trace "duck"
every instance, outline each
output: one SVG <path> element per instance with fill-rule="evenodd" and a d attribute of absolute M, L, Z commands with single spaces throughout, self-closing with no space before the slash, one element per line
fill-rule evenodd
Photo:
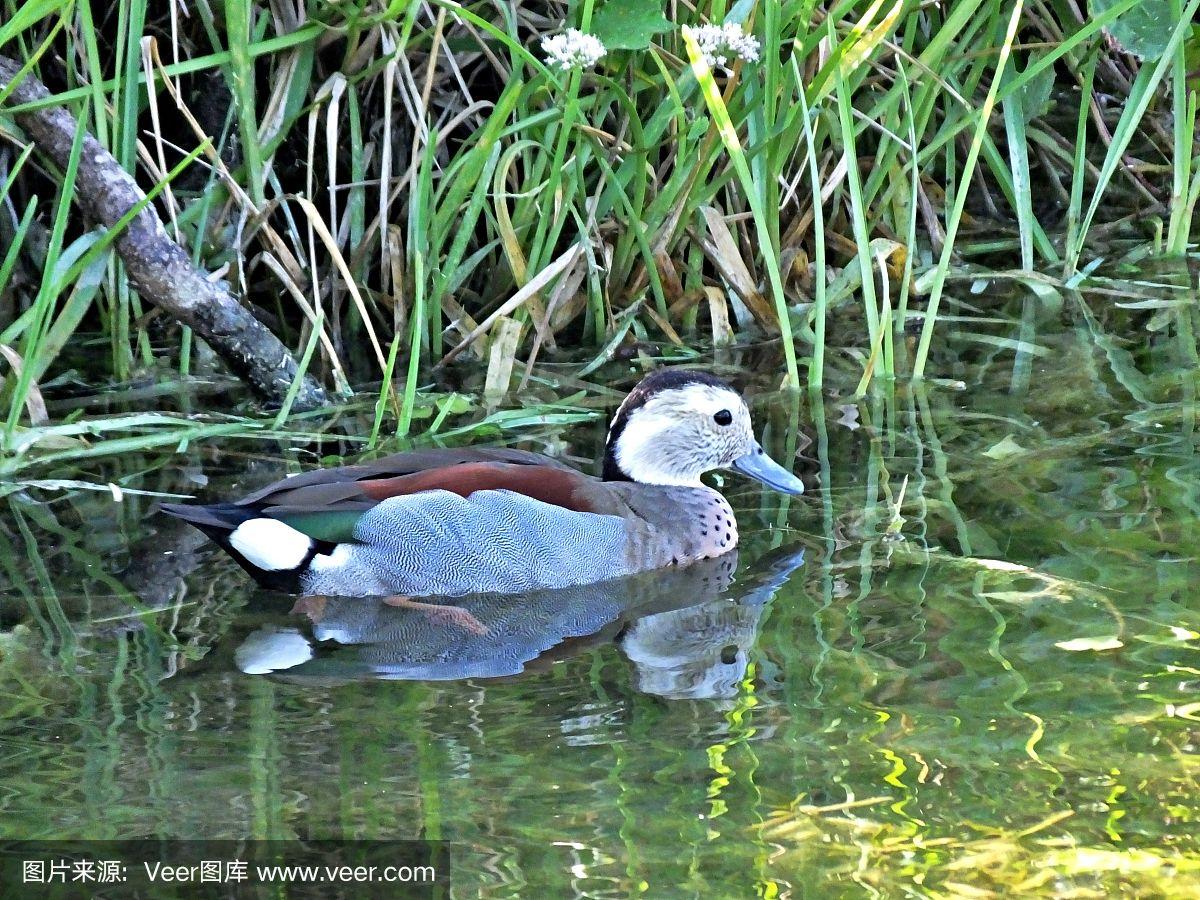
<path fill-rule="evenodd" d="M 262 587 L 293 594 L 350 597 L 454 597 L 480 593 L 513 594 L 587 584 L 719 557 L 736 549 L 740 537 L 733 509 L 721 493 L 700 480 L 713 470 L 733 470 L 784 494 L 801 495 L 804 482 L 765 453 L 754 434 L 747 402 L 727 381 L 700 369 L 662 368 L 644 377 L 620 403 L 609 425 L 599 477 L 588 475 L 554 458 L 514 448 L 415 449 L 362 464 L 314 470 L 279 480 L 230 503 L 162 505 L 162 512 L 194 525 L 230 556 Z"/>

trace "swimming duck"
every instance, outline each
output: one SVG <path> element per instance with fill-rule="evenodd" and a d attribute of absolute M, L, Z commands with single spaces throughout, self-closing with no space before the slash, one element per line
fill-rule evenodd
<path fill-rule="evenodd" d="M 742 397 L 725 381 L 699 370 L 663 369 L 646 376 L 619 405 L 608 432 L 601 478 L 591 477 L 553 459 L 532 452 L 502 448 L 437 449 L 402 453 L 368 463 L 313 471 L 277 481 L 237 501 L 204 506 L 164 505 L 162 511 L 187 521 L 209 536 L 263 586 L 294 593 L 348 596 L 458 596 L 479 592 L 513 593 L 590 583 L 669 566 L 682 566 L 728 553 L 739 541 L 733 509 L 719 492 L 701 483 L 701 475 L 714 469 L 733 469 L 785 494 L 801 494 L 803 482 L 767 456 L 753 435 L 749 411 Z"/>

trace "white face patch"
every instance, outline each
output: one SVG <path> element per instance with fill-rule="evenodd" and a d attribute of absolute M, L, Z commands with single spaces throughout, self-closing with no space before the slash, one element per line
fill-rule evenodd
<path fill-rule="evenodd" d="M 237 527 L 229 536 L 229 544 L 249 562 L 258 568 L 268 571 L 281 571 L 295 569 L 304 562 L 314 544 L 308 536 L 279 520 L 264 517 L 247 520 Z"/>
<path fill-rule="evenodd" d="M 692 383 L 658 392 L 630 414 L 614 448 L 616 462 L 624 473 L 635 482 L 661 485 L 700 486 L 700 476 L 705 472 L 726 466 L 755 447 L 749 412 L 741 397 L 730 389 L 702 383 Z M 728 424 L 720 423 L 728 412 Z"/>

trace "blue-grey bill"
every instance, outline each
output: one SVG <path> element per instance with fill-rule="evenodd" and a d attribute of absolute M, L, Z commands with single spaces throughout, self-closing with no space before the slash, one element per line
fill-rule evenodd
<path fill-rule="evenodd" d="M 752 451 L 732 462 L 732 469 L 759 481 L 775 490 L 783 493 L 797 495 L 803 493 L 804 489 L 803 483 L 795 475 L 773 460 L 756 444 Z"/>

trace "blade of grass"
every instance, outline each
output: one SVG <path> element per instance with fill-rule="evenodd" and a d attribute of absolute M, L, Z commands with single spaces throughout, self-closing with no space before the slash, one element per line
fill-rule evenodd
<path fill-rule="evenodd" d="M 867 336 L 870 343 L 874 344 L 879 334 L 879 326 L 873 267 L 870 251 L 870 240 L 866 222 L 868 208 L 863 196 L 859 168 L 856 139 L 852 121 L 849 88 L 839 77 L 835 86 L 842 147 L 847 163 L 847 184 L 853 233 L 857 251 L 856 256 L 861 277 L 864 317 L 867 324 Z M 830 22 L 830 36 L 832 41 L 834 33 Z"/>
<path fill-rule="evenodd" d="M 1034 269 L 1033 226 L 1033 214 L 1027 137 L 1025 127 L 1025 110 L 1019 94 L 1003 101 L 1003 115 L 1005 124 L 1009 157 L 1013 178 L 1020 243 L 1022 268 L 1029 270 Z"/>
<path fill-rule="evenodd" d="M 793 57 L 792 64 L 797 84 L 802 86 L 797 92 L 802 114 L 813 209 L 814 280 L 814 338 L 813 351 L 808 374 L 808 385 L 811 391 L 819 392 L 823 382 L 827 316 L 827 281 L 825 235 L 825 219 L 815 140 L 807 97 L 803 89 L 797 62 Z"/>
<path fill-rule="evenodd" d="M 683 36 L 692 70 L 700 86 L 705 103 L 715 123 L 722 142 L 734 165 L 739 182 L 750 206 L 775 305 L 786 362 L 785 386 L 795 390 L 799 387 L 797 362 L 788 309 L 779 265 L 778 248 L 771 243 L 772 228 L 758 187 L 755 183 L 738 135 L 709 67 L 694 38 L 686 31 Z"/>
<path fill-rule="evenodd" d="M 34 366 L 30 363 L 38 358 L 38 349 L 56 301 L 58 285 L 54 276 L 71 213 L 75 182 L 86 129 L 87 118 L 86 110 L 81 110 L 75 135 L 73 139 L 51 229 L 45 260 L 41 285 L 33 304 L 34 315 L 32 325 L 25 333 L 21 356 L 26 363 L 17 379 L 10 398 L 10 406 L 5 425 L 3 445 L 0 449 L 8 450 L 12 444 L 13 435 L 33 379 Z"/>
<path fill-rule="evenodd" d="M 1011 13 L 988 94 L 978 116 L 978 121 L 961 176 L 953 210 L 948 218 L 945 239 L 935 272 L 913 368 L 913 380 L 922 381 L 937 318 L 937 314 L 954 248 L 954 241 L 965 207 L 969 186 L 998 93 L 1006 64 L 1009 58 L 1023 7 L 1023 0 L 1017 0 Z"/>
<path fill-rule="evenodd" d="M 255 71 L 251 47 L 253 14 L 251 0 L 226 0 L 225 11 L 230 58 L 230 74 L 246 175 L 246 187 L 255 206 L 261 208 L 265 203 L 262 150 L 260 146 L 255 101 Z"/>

